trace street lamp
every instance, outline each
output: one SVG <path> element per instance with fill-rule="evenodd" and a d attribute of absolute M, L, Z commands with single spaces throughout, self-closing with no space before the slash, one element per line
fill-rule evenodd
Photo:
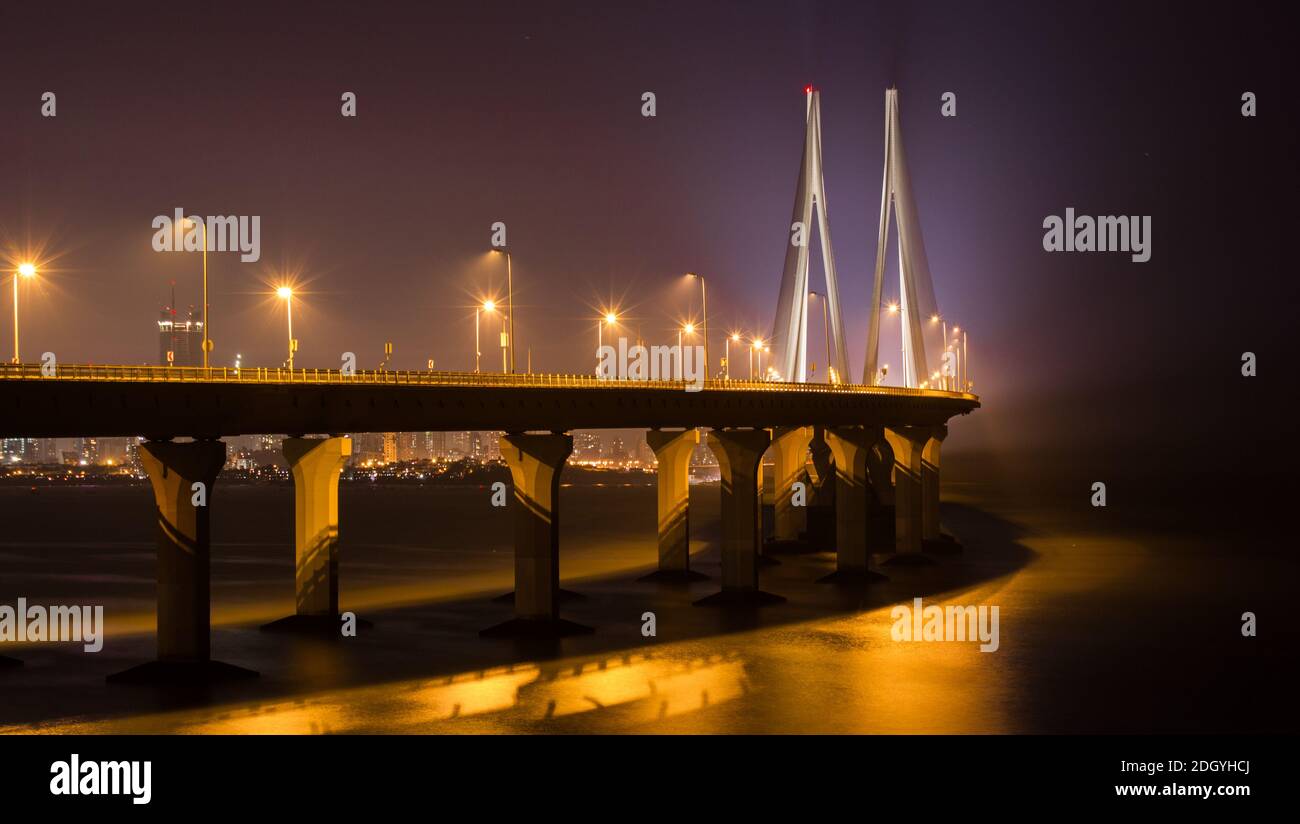
<path fill-rule="evenodd" d="M 495 303 L 492 299 L 487 299 L 482 304 L 475 307 L 475 362 L 474 371 L 477 375 L 480 371 L 481 347 L 480 340 L 480 316 L 482 312 L 492 313 L 495 309 Z"/>
<path fill-rule="evenodd" d="M 761 369 L 761 353 L 763 348 L 763 344 L 761 340 L 755 339 L 752 343 L 749 353 L 749 378 L 751 382 L 754 378 L 754 355 L 756 351 L 760 354 L 760 371 Z"/>
<path fill-rule="evenodd" d="M 294 367 L 294 354 L 297 348 L 297 343 L 293 335 L 292 316 L 292 298 L 293 292 L 290 286 L 281 286 L 276 290 L 277 295 L 285 301 L 287 317 L 288 331 L 288 367 L 291 371 Z M 206 349 L 205 351 L 205 361 L 206 359 Z"/>
<path fill-rule="evenodd" d="M 13 364 L 21 364 L 19 350 L 19 279 L 29 279 L 34 278 L 37 272 L 35 265 L 28 262 L 19 265 L 13 276 L 14 347 Z"/>
<path fill-rule="evenodd" d="M 704 276 L 691 272 L 686 275 L 689 278 L 696 278 L 700 281 L 702 298 L 702 314 L 701 333 L 704 340 L 705 362 L 705 378 L 708 379 L 709 361 L 708 334 L 707 319 L 707 292 L 705 280 Z"/>
<path fill-rule="evenodd" d="M 679 327 L 678 338 L 678 358 L 679 370 L 683 379 L 685 379 L 684 364 L 684 344 L 683 335 L 690 336 L 694 334 L 695 330 L 695 326 L 692 322 L 688 322 Z M 707 349 L 706 354 L 705 373 L 707 379 Z"/>
<path fill-rule="evenodd" d="M 208 266 L 207 261 L 208 239 L 205 220 L 197 224 L 202 227 L 203 246 L 202 251 L 202 314 L 203 336 L 202 347 L 204 368 L 208 368 L 208 358 L 209 352 L 212 347 L 209 334 L 208 313 Z M 188 217 L 183 219 L 183 225 L 189 227 L 195 226 L 196 222 Z"/>
<path fill-rule="evenodd" d="M 515 373 L 515 360 L 514 355 L 515 349 L 513 320 L 514 322 L 512 279 L 512 261 L 511 254 L 508 249 L 492 249 L 493 253 L 505 255 L 507 265 L 507 306 L 508 322 L 507 341 L 509 357 L 509 373 Z"/>
<path fill-rule="evenodd" d="M 503 374 L 508 371 L 507 355 L 510 338 L 504 331 L 501 336 L 505 339 L 502 346 L 503 366 Z M 485 300 L 481 307 L 481 311 L 491 314 L 496 313 L 498 308 L 494 300 Z M 476 354 L 478 351 L 478 311 L 476 308 Z M 476 356 L 476 369 L 477 367 L 477 354 Z"/>
<path fill-rule="evenodd" d="M 611 311 L 605 313 L 602 319 L 598 320 L 598 343 L 597 356 L 598 360 L 597 369 L 597 377 L 600 371 L 599 366 L 601 360 L 600 351 L 603 347 L 603 330 L 606 325 L 611 326 L 615 325 L 618 319 L 616 313 Z"/>
<path fill-rule="evenodd" d="M 733 332 L 725 341 L 725 352 L 724 356 L 725 364 L 725 378 L 730 381 L 730 367 L 731 363 L 729 350 L 731 342 L 741 342 L 741 334 Z"/>

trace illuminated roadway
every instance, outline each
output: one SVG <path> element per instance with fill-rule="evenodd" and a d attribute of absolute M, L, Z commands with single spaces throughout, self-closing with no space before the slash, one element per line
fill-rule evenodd
<path fill-rule="evenodd" d="M 979 407 L 976 395 L 946 391 L 858 385 L 719 380 L 705 382 L 702 391 L 688 391 L 685 382 L 602 380 L 592 375 L 468 373 L 391 370 L 344 372 L 320 369 L 59 365 L 47 376 L 39 364 L 0 366 L 0 435 L 7 437 L 104 437 L 140 435 L 153 439 L 283 433 L 296 434 L 425 431 L 564 431 L 593 428 L 648 428 L 884 425 L 934 426 Z"/>

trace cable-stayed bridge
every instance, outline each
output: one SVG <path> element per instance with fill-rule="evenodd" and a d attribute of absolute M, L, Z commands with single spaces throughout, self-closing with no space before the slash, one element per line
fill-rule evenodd
<path fill-rule="evenodd" d="M 513 478 L 515 533 L 515 617 L 485 635 L 553 636 L 588 630 L 560 618 L 559 562 L 560 476 L 571 450 L 573 429 L 644 428 L 658 460 L 658 580 L 691 580 L 688 493 L 689 456 L 705 435 L 721 472 L 721 589 L 700 603 L 757 605 L 782 600 L 759 589 L 763 456 L 773 456 L 775 538 L 799 541 L 808 521 L 801 485 L 813 499 L 834 500 L 836 580 L 865 584 L 884 577 L 872 568 L 876 554 L 915 562 L 945 544 L 938 521 L 940 451 L 950 419 L 980 406 L 961 373 L 928 359 L 923 319 L 938 315 L 899 133 L 896 91 L 886 93 L 887 144 L 879 241 L 863 381 L 852 383 L 828 223 L 821 148 L 820 94 L 807 90 L 806 135 L 773 334 L 775 360 L 769 380 L 639 381 L 568 375 L 207 367 L 158 367 L 16 364 L 0 366 L 0 437 L 140 436 L 139 454 L 157 503 L 158 660 L 120 674 L 123 680 L 206 680 L 249 674 L 210 659 L 209 583 L 210 525 L 220 513 L 219 499 L 209 499 L 227 455 L 223 435 L 288 433 L 283 447 L 295 485 L 296 614 L 276 624 L 281 628 L 338 632 L 338 480 L 352 447 L 345 433 L 474 429 L 501 431 L 501 452 Z M 904 386 L 884 386 L 878 357 L 886 232 L 891 215 L 898 225 Z M 829 382 L 808 382 L 809 233 L 815 213 L 826 267 Z"/>

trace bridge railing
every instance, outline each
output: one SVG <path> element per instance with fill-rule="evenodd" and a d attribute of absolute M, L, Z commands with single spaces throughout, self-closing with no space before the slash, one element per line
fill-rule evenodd
<path fill-rule="evenodd" d="M 191 383 L 351 385 L 388 385 L 529 388 L 604 388 L 625 389 L 629 387 L 683 391 L 691 384 L 684 381 L 603 379 L 594 375 L 539 373 L 512 374 L 401 370 L 359 370 L 350 372 L 334 369 L 267 367 L 196 367 L 69 364 L 50 365 L 9 363 L 0 365 L 0 380 L 46 380 Z M 716 379 L 703 382 L 704 390 L 780 392 L 784 391 L 912 396 L 976 397 L 971 394 L 951 391 L 863 385 Z"/>

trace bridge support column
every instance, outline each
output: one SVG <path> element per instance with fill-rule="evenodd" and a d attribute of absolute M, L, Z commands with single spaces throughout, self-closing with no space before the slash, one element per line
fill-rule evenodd
<path fill-rule="evenodd" d="M 658 543 L 658 569 L 640 580 L 675 581 L 704 580 L 707 576 L 689 569 L 689 461 L 700 440 L 698 429 L 689 429 L 681 432 L 652 430 L 647 431 L 646 438 L 657 459 Z"/>
<path fill-rule="evenodd" d="M 283 441 L 282 448 L 293 478 L 295 494 L 295 614 L 263 626 L 263 630 L 304 632 L 338 638 L 340 630 L 338 595 L 338 483 L 343 466 L 352 452 L 352 440 L 345 437 L 315 438 L 290 437 Z"/>
<path fill-rule="evenodd" d="M 150 441 L 139 445 L 139 458 L 149 477 L 155 498 L 157 521 L 157 639 L 158 659 L 108 677 L 109 682 L 205 682 L 255 676 L 255 672 L 210 660 L 210 508 L 215 480 L 225 461 L 226 447 L 222 441 L 202 440 L 190 442 Z"/>
<path fill-rule="evenodd" d="M 812 426 L 798 427 L 779 427 L 772 430 L 772 445 L 774 452 L 774 541 L 778 543 L 796 543 L 807 526 L 807 508 L 811 490 L 805 489 L 802 505 L 794 506 L 794 483 L 807 481 L 805 468 L 813 432 Z"/>
<path fill-rule="evenodd" d="M 834 470 L 833 455 L 826 441 L 825 427 L 816 426 L 809 447 L 811 462 L 810 478 L 812 482 L 813 491 L 812 504 L 816 506 L 828 506 L 834 503 Z"/>
<path fill-rule="evenodd" d="M 870 469 L 873 451 L 884 437 L 881 427 L 841 427 L 826 429 L 825 434 L 827 444 L 834 458 L 836 491 L 836 571 L 821 580 L 828 581 L 871 581 L 888 580 L 884 576 L 869 569 L 870 556 L 874 546 L 873 538 L 874 516 L 878 517 L 880 509 L 872 488 Z"/>
<path fill-rule="evenodd" d="M 919 565 L 933 563 L 934 559 L 923 553 L 923 522 L 924 491 L 922 477 L 922 454 L 931 434 L 929 428 L 901 427 L 885 431 L 894 453 L 895 537 L 895 554 L 885 564 Z"/>
<path fill-rule="evenodd" d="M 515 619 L 482 631 L 481 635 L 493 637 L 553 637 L 590 632 L 589 628 L 559 618 L 559 475 L 574 446 L 570 434 L 507 434 L 500 437 L 500 451 L 511 472 L 513 483 L 515 582 L 514 602 Z"/>
<path fill-rule="evenodd" d="M 926 551 L 937 553 L 953 553 L 962 551 L 960 545 L 949 537 L 942 534 L 940 522 L 940 454 L 942 443 L 949 433 L 946 425 L 933 427 L 930 431 L 930 435 L 922 451 L 922 469 L 923 515 L 922 534 L 923 546 Z"/>
<path fill-rule="evenodd" d="M 761 429 L 745 430 L 713 430 L 708 437 L 708 443 L 719 464 L 722 490 L 721 515 L 722 592 L 694 602 L 699 605 L 726 604 L 756 605 L 783 602 L 784 598 L 758 590 L 758 570 L 761 539 L 761 460 L 771 440 L 769 432 Z"/>

